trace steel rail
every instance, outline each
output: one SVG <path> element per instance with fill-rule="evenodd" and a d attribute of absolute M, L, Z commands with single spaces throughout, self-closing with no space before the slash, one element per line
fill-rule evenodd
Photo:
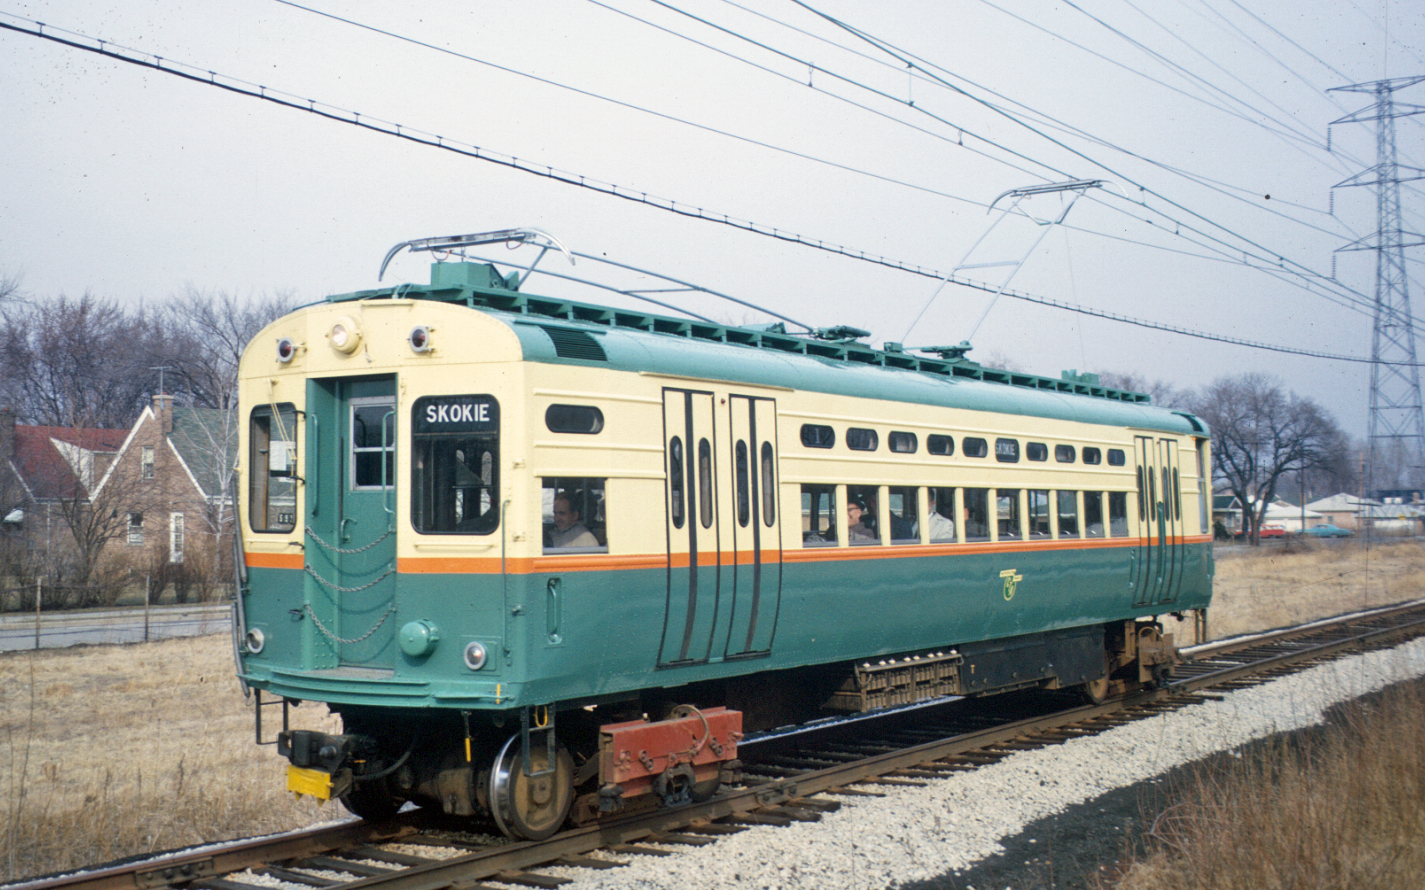
<path fill-rule="evenodd" d="M 1199 692 L 1288 666 L 1385 645 L 1395 637 L 1425 634 L 1425 601 L 1203 647 L 1194 652 L 1188 666 L 1207 666 L 1211 661 L 1254 649 L 1292 644 L 1292 648 L 1174 681 L 1165 688 L 1145 690 L 1098 705 L 1085 705 L 960 734 L 725 792 L 705 803 L 624 816 L 569 830 L 541 842 L 523 842 L 486 848 L 340 884 L 340 890 L 443 890 L 485 879 L 499 880 L 596 850 L 658 840 L 671 832 L 694 831 L 719 820 L 780 813 L 791 818 L 811 818 L 809 811 L 826 808 L 805 798 L 969 753 L 1040 740 L 1046 745 L 1061 740 L 1054 731 L 1119 722 L 1110 718 L 1144 719 L 1164 709 L 1202 700 Z M 7 886 L 8 890 L 146 890 L 175 885 L 212 890 L 228 890 L 239 885 L 220 876 L 265 864 L 317 856 L 364 844 L 397 841 L 416 832 L 415 819 L 407 818 L 380 824 L 359 822 L 236 843 L 75 874 Z"/>

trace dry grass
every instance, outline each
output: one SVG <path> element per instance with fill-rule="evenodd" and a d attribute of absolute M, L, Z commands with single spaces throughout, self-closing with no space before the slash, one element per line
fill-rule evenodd
<path fill-rule="evenodd" d="M 136 645 L 0 654 L 0 781 L 7 801 L 0 811 L 0 876 L 8 880 L 85 866 L 147 852 L 303 826 L 342 815 L 340 806 L 297 802 L 283 791 L 285 763 L 272 748 L 253 745 L 251 709 L 234 682 L 229 639 L 223 635 Z M 1234 551 L 1220 558 L 1211 629 L 1214 637 L 1273 627 L 1420 596 L 1416 581 L 1425 567 L 1425 546 L 1405 542 L 1366 553 L 1358 546 Z M 337 730 L 323 708 L 294 711 L 299 725 Z"/>
<path fill-rule="evenodd" d="M 1287 543 L 1272 542 L 1261 547 L 1218 548 L 1213 603 L 1209 611 L 1209 635 L 1213 640 L 1277 628 L 1335 615 L 1401 602 L 1425 595 L 1420 579 L 1425 576 L 1425 543 L 1409 541 L 1376 545 L 1369 551 L 1354 540 L 1341 542 L 1291 541 Z M 1167 621 L 1165 628 L 1176 633 L 1179 645 L 1192 642 L 1192 623 Z"/>
<path fill-rule="evenodd" d="M 1110 886 L 1118 890 L 1167 890 L 1327 888 L 1354 890 L 1419 886 L 1425 870 L 1425 725 L 1419 717 L 1425 704 L 1425 686 L 1415 683 L 1393 689 L 1369 704 L 1356 703 L 1319 733 L 1274 742 L 1223 769 L 1202 769 L 1178 802 L 1158 816 L 1149 833 L 1151 853 L 1129 866 Z"/>
<path fill-rule="evenodd" d="M 272 748 L 253 744 L 253 716 L 236 683 L 228 636 L 211 636 L 130 646 L 108 646 L 0 654 L 0 781 L 7 801 L 0 813 L 0 872 L 8 880 L 85 866 L 131 855 L 308 825 L 342 813 L 334 804 L 319 810 L 310 801 L 296 802 L 282 790 L 284 762 Z M 322 707 L 305 712 L 304 726 L 331 720 Z"/>

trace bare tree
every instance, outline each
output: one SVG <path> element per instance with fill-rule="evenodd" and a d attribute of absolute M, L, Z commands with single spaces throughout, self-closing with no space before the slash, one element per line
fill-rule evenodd
<path fill-rule="evenodd" d="M 1142 375 L 1137 373 L 1122 374 L 1114 372 L 1102 371 L 1098 375 L 1102 385 L 1112 388 L 1148 394 L 1152 399 L 1153 404 L 1160 407 L 1175 408 L 1185 408 L 1191 400 L 1191 392 L 1180 389 L 1160 379 L 1150 381 Z"/>
<path fill-rule="evenodd" d="M 1243 504 L 1244 521 L 1252 543 L 1257 545 L 1263 516 L 1285 474 L 1342 465 L 1348 461 L 1349 442 L 1334 420 L 1311 400 L 1284 390 L 1278 379 L 1258 372 L 1220 378 L 1192 399 L 1191 410 L 1210 425 L 1212 431 L 1214 476 Z"/>
<path fill-rule="evenodd" d="M 206 292 L 190 285 L 180 294 L 174 295 L 159 312 L 160 324 L 170 335 L 171 347 L 163 357 L 172 374 L 170 392 L 186 397 L 185 401 L 192 406 L 228 410 L 235 406 L 238 363 L 247 344 L 260 329 L 292 310 L 295 301 L 286 294 L 243 300 L 223 291 Z"/>

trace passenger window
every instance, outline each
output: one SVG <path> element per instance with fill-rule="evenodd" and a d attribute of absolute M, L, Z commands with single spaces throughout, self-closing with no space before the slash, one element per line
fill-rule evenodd
<path fill-rule="evenodd" d="M 1076 456 L 1075 446 L 1060 444 L 1055 446 L 1055 458 L 1057 462 L 1064 463 L 1071 463 L 1075 462 Z"/>
<path fill-rule="evenodd" d="M 1002 489 L 997 491 L 997 512 L 998 534 L 999 540 L 1014 540 L 1022 537 L 1021 524 L 1021 512 L 1019 494 L 1019 489 Z"/>
<path fill-rule="evenodd" d="M 1103 492 L 1084 492 L 1084 514 L 1085 536 L 1092 538 L 1100 538 L 1105 536 L 1105 529 L 1103 517 Z"/>
<path fill-rule="evenodd" d="M 1016 463 L 1019 461 L 1020 449 L 1018 440 L 1009 438 L 999 438 L 996 440 L 995 455 L 998 462 Z"/>
<path fill-rule="evenodd" d="M 711 528 L 713 520 L 712 461 L 711 447 L 708 439 L 704 438 L 699 440 L 698 464 L 699 496 L 700 502 L 698 506 L 702 527 Z"/>
<path fill-rule="evenodd" d="M 1061 538 L 1078 538 L 1079 532 L 1077 493 L 1072 491 L 1057 491 L 1057 500 L 1059 532 Z"/>
<path fill-rule="evenodd" d="M 988 441 L 982 438 L 970 437 L 965 437 L 962 441 L 963 452 L 965 457 L 981 458 L 986 457 L 988 453 Z"/>
<path fill-rule="evenodd" d="M 928 506 L 928 538 L 931 543 L 950 543 L 956 541 L 954 499 L 954 488 L 929 488 L 930 502 Z"/>
<path fill-rule="evenodd" d="M 989 490 L 981 488 L 967 488 L 963 490 L 964 503 L 965 541 L 989 541 Z"/>
<path fill-rule="evenodd" d="M 1110 466 L 1124 466 L 1126 463 L 1126 456 L 1124 451 L 1120 449 L 1109 449 L 1107 453 L 1107 461 Z"/>
<path fill-rule="evenodd" d="M 877 486 L 847 486 L 846 525 L 847 532 L 846 539 L 848 544 L 853 546 L 881 543 L 882 538 L 878 525 L 878 509 Z"/>
<path fill-rule="evenodd" d="M 490 534 L 498 527 L 500 515 L 498 468 L 499 415 L 497 402 L 489 395 L 422 397 L 412 407 L 412 469 L 411 522 L 416 531 L 425 534 Z"/>
<path fill-rule="evenodd" d="M 1051 534 L 1051 528 L 1049 508 L 1050 500 L 1048 490 L 1028 490 L 1028 510 L 1029 532 L 1031 538 L 1048 538 Z"/>
<path fill-rule="evenodd" d="M 746 441 L 738 440 L 735 447 L 736 502 L 737 518 L 738 524 L 744 528 L 748 526 L 750 519 L 750 471 Z"/>
<path fill-rule="evenodd" d="M 605 479 L 582 477 L 546 477 L 542 479 L 543 543 L 545 553 L 607 552 L 607 535 Z"/>
<path fill-rule="evenodd" d="M 918 506 L 920 489 L 916 487 L 889 487 L 888 492 L 889 519 L 892 544 L 912 544 L 919 543 L 918 523 L 919 510 Z"/>
<path fill-rule="evenodd" d="M 833 545 L 837 542 L 837 524 L 835 486 L 827 485 L 804 484 L 801 488 L 802 512 L 802 534 L 804 547 L 813 547 Z"/>
<path fill-rule="evenodd" d="M 683 447 L 680 437 L 674 436 L 669 445 L 669 505 L 670 517 L 675 528 L 682 529 L 685 519 L 685 480 Z"/>
<path fill-rule="evenodd" d="M 776 483 L 773 448 L 770 442 L 763 442 L 761 450 L 761 472 L 759 480 L 763 501 L 763 523 L 768 527 L 773 527 L 775 520 L 777 487 Z"/>
<path fill-rule="evenodd" d="M 955 446 L 953 436 L 935 434 L 929 436 L 927 442 L 927 449 L 930 454 L 944 456 L 952 456 L 955 452 Z"/>
<path fill-rule="evenodd" d="M 1027 459 L 1031 461 L 1042 462 L 1047 460 L 1048 453 L 1046 444 L 1035 442 L 1026 443 L 1025 451 Z"/>
<path fill-rule="evenodd" d="M 1114 537 L 1124 537 L 1128 536 L 1126 492 L 1108 492 L 1110 527 L 1110 534 Z"/>
<path fill-rule="evenodd" d="M 1102 459 L 1100 449 L 1095 447 L 1084 447 L 1082 450 L 1082 459 L 1084 464 L 1095 465 L 1100 464 Z"/>
<path fill-rule="evenodd" d="M 888 446 L 891 451 L 897 453 L 915 453 L 918 448 L 918 439 L 915 434 L 907 432 L 893 432 L 888 435 Z"/>
<path fill-rule="evenodd" d="M 249 521 L 253 531 L 283 533 L 292 531 L 296 521 L 296 408 L 291 402 L 275 405 L 262 405 L 253 409 L 250 420 L 249 489 Z"/>
<path fill-rule="evenodd" d="M 591 406 L 554 404 L 548 407 L 545 414 L 546 427 L 552 432 L 581 434 L 598 434 L 603 428 L 604 421 L 601 409 Z"/>
<path fill-rule="evenodd" d="M 1137 498 L 1138 502 L 1140 523 L 1144 522 L 1146 518 L 1146 495 L 1144 481 L 1144 467 L 1137 467 Z"/>
<path fill-rule="evenodd" d="M 875 430 L 862 428 L 848 428 L 846 432 L 846 444 L 848 449 L 858 451 L 875 451 L 878 446 L 878 435 Z"/>
<path fill-rule="evenodd" d="M 804 446 L 812 448 L 822 448 L 826 449 L 833 448 L 835 444 L 835 435 L 832 427 L 825 425 L 803 424 L 800 431 L 801 441 Z"/>

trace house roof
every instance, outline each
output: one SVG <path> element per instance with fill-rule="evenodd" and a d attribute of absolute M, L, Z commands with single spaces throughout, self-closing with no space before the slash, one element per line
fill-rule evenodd
<path fill-rule="evenodd" d="M 1214 512 L 1240 511 L 1240 503 L 1235 495 L 1228 494 L 1226 495 L 1214 495 L 1213 498 L 1212 508 Z"/>
<path fill-rule="evenodd" d="M 127 435 L 125 430 L 27 426 L 16 425 L 13 464 L 31 497 L 37 500 L 51 500 L 73 497 L 77 494 L 86 494 L 83 476 L 87 473 L 91 484 L 97 480 L 94 473 L 103 471 L 104 467 L 86 466 L 96 455 L 116 453 Z"/>
<path fill-rule="evenodd" d="M 1378 503 L 1368 499 L 1364 501 L 1357 496 L 1345 493 L 1340 493 L 1307 504 L 1308 509 L 1320 512 L 1358 512 L 1362 503 L 1369 504 Z"/>
<path fill-rule="evenodd" d="M 237 445 L 236 430 L 228 413 L 218 409 L 175 407 L 173 411 L 173 428 L 169 441 L 205 497 L 216 497 L 223 491 L 225 478 L 232 472 Z"/>

